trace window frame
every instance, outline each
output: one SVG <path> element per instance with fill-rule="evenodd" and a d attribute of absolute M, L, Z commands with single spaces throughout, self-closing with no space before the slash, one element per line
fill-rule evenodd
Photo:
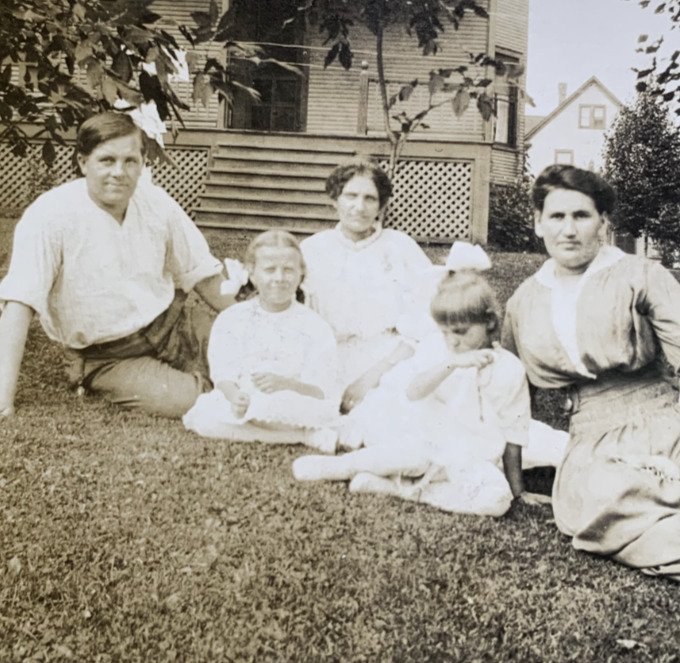
<path fill-rule="evenodd" d="M 606 105 L 602 104 L 579 104 L 579 129 L 592 129 L 601 130 L 606 129 Z M 601 119 L 596 119 L 595 115 L 597 111 L 601 111 L 602 115 Z M 584 112 L 587 113 L 587 119 L 584 123 Z"/>
<path fill-rule="evenodd" d="M 554 149 L 554 164 L 559 165 L 574 165 L 574 149 Z M 559 161 L 559 155 L 566 155 L 571 160 L 567 161 Z"/>

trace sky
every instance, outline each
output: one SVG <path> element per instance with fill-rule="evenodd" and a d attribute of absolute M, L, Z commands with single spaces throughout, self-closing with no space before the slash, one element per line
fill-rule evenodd
<path fill-rule="evenodd" d="M 649 34 L 649 43 L 658 36 L 665 35 L 668 48 L 680 42 L 680 30 L 668 31 L 671 23 L 667 16 L 654 14 L 654 8 L 661 2 L 654 0 L 646 10 L 640 7 L 637 0 L 530 0 L 527 70 L 527 92 L 535 103 L 535 107 L 527 106 L 527 115 L 544 115 L 552 111 L 558 103 L 558 83 L 567 83 L 567 94 L 571 94 L 593 74 L 625 104 L 634 99 L 636 76 L 631 67 L 646 68 L 651 61 L 650 56 L 636 53 L 638 35 Z"/>

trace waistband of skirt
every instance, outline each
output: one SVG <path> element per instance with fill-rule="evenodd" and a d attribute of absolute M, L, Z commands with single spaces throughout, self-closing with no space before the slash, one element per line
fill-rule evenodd
<path fill-rule="evenodd" d="M 567 392 L 572 427 L 579 427 L 595 425 L 605 427 L 614 427 L 650 414 L 656 410 L 677 404 L 678 400 L 678 390 L 655 368 L 646 368 L 634 373 L 614 372 L 600 376 L 596 382 L 570 387 Z"/>

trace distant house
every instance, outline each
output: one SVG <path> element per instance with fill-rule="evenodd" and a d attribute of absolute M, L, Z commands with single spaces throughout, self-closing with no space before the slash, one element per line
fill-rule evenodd
<path fill-rule="evenodd" d="M 527 117 L 527 130 L 525 136 L 530 173 L 536 175 L 547 165 L 558 163 L 572 164 L 579 167 L 598 171 L 602 165 L 602 152 L 605 134 L 615 119 L 622 105 L 611 91 L 593 76 L 568 97 L 564 85 L 560 83 L 560 100 L 558 106 L 544 118 Z"/>
<path fill-rule="evenodd" d="M 206 108 L 199 104 L 183 114 L 185 125 L 174 144 L 168 137 L 167 149 L 180 171 L 164 167 L 155 172 L 155 178 L 186 206 L 200 226 L 259 230 L 277 226 L 305 234 L 333 225 L 336 216 L 324 191 L 324 179 L 336 163 L 358 153 L 385 161 L 390 150 L 384 130 L 375 63 L 375 39 L 368 31 L 353 31 L 354 66 L 346 72 L 337 62 L 325 69 L 323 60 L 328 48 L 317 28 L 308 29 L 299 21 L 288 22 L 286 31 L 279 30 L 287 11 L 297 6 L 297 0 L 249 0 L 247 16 L 241 21 L 239 39 L 265 45 L 276 59 L 298 65 L 302 76 L 268 63 L 231 62 L 244 82 L 261 93 L 259 104 L 246 94 L 237 94 L 229 107 L 214 95 Z M 524 135 L 524 109 L 518 102 L 517 88 L 500 78 L 487 89 L 495 102 L 495 116 L 484 122 L 474 103 L 458 118 L 447 102 L 427 116 L 427 127 L 416 131 L 403 152 L 404 164 L 397 174 L 388 223 L 420 239 L 448 241 L 458 237 L 486 241 L 490 183 L 511 181 L 521 172 Z M 421 56 L 416 39 L 400 26 L 390 28 L 385 38 L 385 64 L 391 94 L 416 78 L 426 82 L 430 70 L 470 65 L 470 54 L 487 53 L 512 64 L 526 65 L 529 0 L 480 0 L 491 16 L 488 20 L 468 12 L 457 32 L 447 22 L 437 55 Z M 153 9 L 180 39 L 174 23 L 192 25 L 191 12 L 208 10 L 209 0 L 154 0 Z M 421 110 L 429 102 L 428 85 L 417 86 L 403 108 L 409 112 Z M 207 56 L 225 57 L 221 44 L 202 47 Z M 192 95 L 191 83 L 178 83 L 181 94 L 189 103 Z M 4 172 L 14 172 L 18 183 L 24 176 L 19 166 L 7 164 Z M 492 69 L 479 67 L 474 76 L 494 78 Z M 68 155 L 59 153 L 59 163 L 69 168 Z M 1 183 L 0 190 L 13 191 L 12 182 Z M 222 0 L 222 8 L 227 9 L 229 0 Z"/>

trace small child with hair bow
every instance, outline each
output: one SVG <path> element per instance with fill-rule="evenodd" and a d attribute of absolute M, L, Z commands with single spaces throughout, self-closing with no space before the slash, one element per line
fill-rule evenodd
<path fill-rule="evenodd" d="M 393 370 L 350 416 L 366 447 L 337 457 L 306 456 L 293 463 L 293 473 L 298 480 L 351 480 L 350 491 L 388 494 L 426 503 L 448 511 L 500 517 L 508 510 L 515 496 L 534 503 L 548 499 L 525 493 L 522 478 L 522 448 L 528 446 L 531 421 L 529 392 L 524 370 L 518 358 L 492 341 L 499 327 L 498 305 L 493 289 L 479 272 L 491 266 L 484 249 L 457 241 L 452 248 L 443 277 L 431 302 L 430 313 L 435 324 L 432 333 L 421 340 L 414 356 Z M 562 434 L 544 427 L 562 439 Z"/>

